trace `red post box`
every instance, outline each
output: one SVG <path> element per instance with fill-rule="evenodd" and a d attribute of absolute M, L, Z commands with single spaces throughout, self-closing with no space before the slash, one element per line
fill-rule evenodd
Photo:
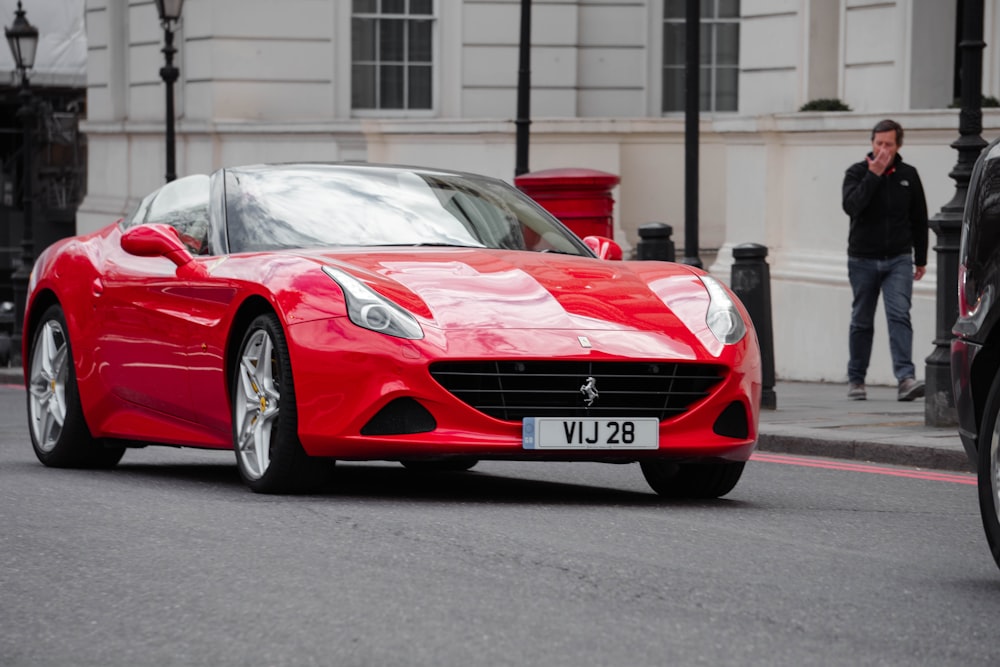
<path fill-rule="evenodd" d="M 597 235 L 613 238 L 613 210 L 614 200 L 611 195 L 611 190 L 620 183 L 620 178 L 613 174 L 584 168 L 563 168 L 532 172 L 515 177 L 515 185 L 565 224 L 581 238 L 591 235 Z"/>

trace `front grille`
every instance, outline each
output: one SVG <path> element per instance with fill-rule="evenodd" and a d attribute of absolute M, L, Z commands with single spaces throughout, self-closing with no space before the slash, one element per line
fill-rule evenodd
<path fill-rule="evenodd" d="M 519 421 L 526 417 L 656 417 L 661 421 L 682 414 L 694 403 L 708 395 L 724 378 L 726 367 L 710 364 L 661 362 L 516 361 L 459 361 L 432 363 L 430 371 L 435 380 L 461 401 L 486 414 L 501 420 Z M 589 378 L 593 378 L 598 396 L 588 408 L 583 389 Z"/>

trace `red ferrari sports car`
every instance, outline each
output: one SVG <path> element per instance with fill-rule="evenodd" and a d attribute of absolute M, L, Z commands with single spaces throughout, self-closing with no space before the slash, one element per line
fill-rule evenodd
<path fill-rule="evenodd" d="M 728 288 L 699 269 L 675 263 L 621 260 L 621 248 L 607 237 L 579 238 L 529 198 L 498 179 L 439 170 L 358 164 L 249 165 L 175 180 L 147 195 L 130 215 L 96 232 L 59 241 L 40 254 L 31 277 L 23 338 L 30 434 L 37 457 L 47 466 L 113 467 L 128 448 L 159 444 L 234 450 L 240 475 L 252 490 L 265 493 L 309 491 L 324 482 L 334 460 L 397 460 L 411 469 L 466 470 L 482 459 L 637 462 L 652 489 L 670 497 L 719 497 L 734 488 L 756 443 L 761 385 L 758 343 L 746 310 Z"/>

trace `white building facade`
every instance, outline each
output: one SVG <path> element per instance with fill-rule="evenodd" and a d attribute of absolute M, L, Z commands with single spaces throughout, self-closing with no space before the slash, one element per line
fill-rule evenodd
<path fill-rule="evenodd" d="M 958 111 L 950 107 L 956 96 L 956 27 L 963 0 L 702 0 L 699 235 L 707 270 L 728 281 L 732 246 L 752 241 L 769 247 L 776 373 L 781 380 L 846 381 L 847 337 L 851 299 L 846 270 L 847 217 L 840 208 L 843 171 L 868 151 L 871 127 L 890 116 L 907 128 L 902 155 L 920 170 L 933 216 L 953 197 Z M 225 165 L 290 160 L 359 160 L 424 165 L 486 173 L 513 182 L 521 1 L 512 0 L 186 0 L 175 40 L 180 78 L 176 85 L 177 174 L 207 173 Z M 684 242 L 683 0 L 534 0 L 532 13 L 530 170 L 581 166 L 617 174 L 614 235 L 628 254 L 636 247 L 639 225 L 654 221 L 670 223 L 679 250 Z M 152 0 L 86 0 L 89 186 L 77 218 L 78 232 L 92 231 L 126 213 L 144 195 L 163 182 L 165 173 L 163 35 Z M 916 286 L 913 309 L 914 357 L 919 376 L 935 336 L 935 256 L 931 251 L 927 276 Z M 1000 0 L 985 0 L 982 94 L 1000 97 Z M 884 322 L 878 322 L 869 383 L 894 384 Z M 836 97 L 851 107 L 850 112 L 799 112 L 801 104 Z M 1000 136 L 1000 110 L 983 110 L 983 139 Z"/>

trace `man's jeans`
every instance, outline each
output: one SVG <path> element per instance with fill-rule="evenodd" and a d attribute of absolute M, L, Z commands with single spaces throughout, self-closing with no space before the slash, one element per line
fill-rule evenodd
<path fill-rule="evenodd" d="M 910 315 L 913 280 L 913 267 L 911 255 L 907 254 L 885 260 L 848 257 L 849 278 L 853 292 L 853 300 L 849 339 L 850 359 L 848 365 L 849 382 L 863 385 L 869 364 L 873 341 L 874 319 L 880 290 L 886 315 L 894 375 L 898 381 L 915 376 L 915 369 L 912 360 L 912 329 Z"/>

